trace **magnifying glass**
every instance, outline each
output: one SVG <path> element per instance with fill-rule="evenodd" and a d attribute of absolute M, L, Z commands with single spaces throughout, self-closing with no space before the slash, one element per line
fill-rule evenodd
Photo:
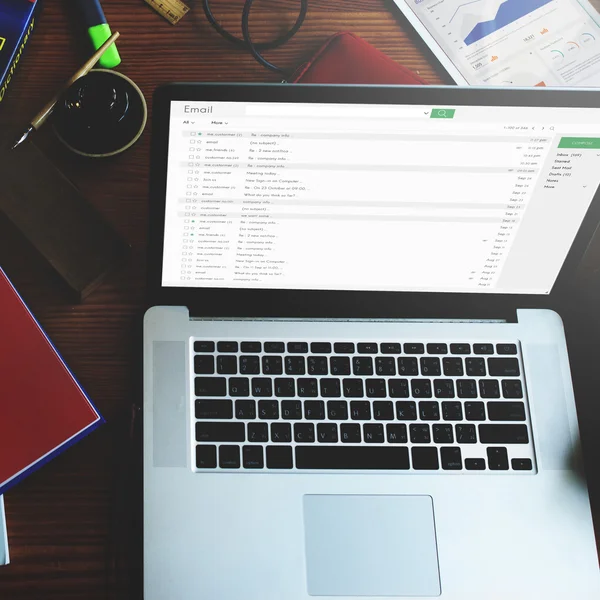
<path fill-rule="evenodd" d="M 438 116 L 442 117 L 446 117 L 447 115 L 446 110 L 444 109 L 439 109 L 438 112 Z"/>

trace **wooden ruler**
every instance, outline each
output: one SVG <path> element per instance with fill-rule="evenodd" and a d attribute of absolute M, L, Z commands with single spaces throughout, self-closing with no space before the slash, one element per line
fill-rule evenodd
<path fill-rule="evenodd" d="M 180 0 L 145 0 L 146 3 L 173 25 L 177 23 L 189 12 L 190 8 Z"/>

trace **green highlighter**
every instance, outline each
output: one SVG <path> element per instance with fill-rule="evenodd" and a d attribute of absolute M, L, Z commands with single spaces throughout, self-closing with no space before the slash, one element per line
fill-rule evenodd
<path fill-rule="evenodd" d="M 104 42 L 111 36 L 111 31 L 99 0 L 76 0 L 76 4 L 80 13 L 95 51 L 101 47 Z M 121 61 L 116 45 L 112 44 L 105 52 L 98 62 L 99 67 L 110 69 L 118 66 Z"/>

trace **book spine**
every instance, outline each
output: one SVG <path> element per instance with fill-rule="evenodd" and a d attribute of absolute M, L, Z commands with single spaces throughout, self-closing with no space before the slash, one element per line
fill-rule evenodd
<path fill-rule="evenodd" d="M 11 61 L 2 79 L 0 73 L 0 102 L 2 102 L 6 93 L 8 86 L 11 81 L 17 66 L 22 56 L 24 50 L 35 27 L 37 15 L 41 4 L 41 0 L 38 0 L 24 28 Z M 4 38 L 0 38 L 0 43 L 1 45 Z"/>

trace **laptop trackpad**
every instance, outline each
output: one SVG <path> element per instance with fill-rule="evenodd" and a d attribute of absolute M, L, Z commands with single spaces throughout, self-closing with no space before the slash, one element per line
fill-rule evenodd
<path fill-rule="evenodd" d="M 428 496 L 306 495 L 304 499 L 304 516 L 308 594 L 318 596 L 437 596 L 441 594 L 432 498 Z"/>

